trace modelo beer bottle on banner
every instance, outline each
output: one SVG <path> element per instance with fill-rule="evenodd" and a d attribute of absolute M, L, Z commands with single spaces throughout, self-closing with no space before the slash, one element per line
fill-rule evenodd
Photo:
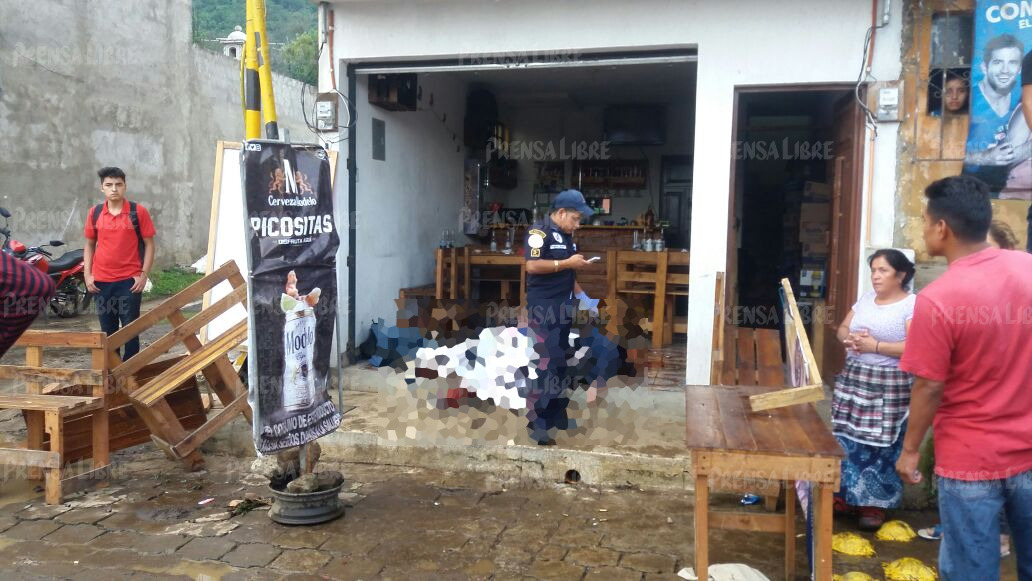
<path fill-rule="evenodd" d="M 295 411 L 307 409 L 312 405 L 316 394 L 314 375 L 314 351 L 316 322 L 313 308 L 319 299 L 320 291 L 317 287 L 304 296 L 300 296 L 296 288 L 297 278 L 294 271 L 289 271 L 287 279 L 286 292 L 281 295 L 281 308 L 286 314 L 283 335 L 284 359 L 282 393 L 284 410 Z"/>
<path fill-rule="evenodd" d="M 283 409 L 290 411 L 306 409 L 311 406 L 315 392 L 313 369 L 315 332 L 315 322 L 314 311 L 308 308 L 287 313 L 284 330 Z"/>

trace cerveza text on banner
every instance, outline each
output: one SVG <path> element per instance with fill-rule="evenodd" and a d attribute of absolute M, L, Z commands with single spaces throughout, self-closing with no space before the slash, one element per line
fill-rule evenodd
<path fill-rule="evenodd" d="M 340 242 L 334 217 L 329 158 L 324 148 L 316 145 L 293 145 L 281 142 L 255 140 L 244 143 L 241 167 L 243 184 L 249 276 L 250 347 L 248 360 L 249 402 L 254 412 L 253 435 L 256 449 L 264 454 L 300 445 L 335 431 L 342 418 L 327 392 L 333 332 L 336 319 L 337 296 L 335 256 Z"/>

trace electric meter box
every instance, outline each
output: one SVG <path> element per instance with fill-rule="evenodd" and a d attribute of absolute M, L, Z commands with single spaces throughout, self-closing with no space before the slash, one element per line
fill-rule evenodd
<path fill-rule="evenodd" d="M 338 95 L 335 93 L 320 93 L 316 99 L 316 106 L 315 121 L 317 130 L 323 132 L 334 132 L 338 130 Z"/>

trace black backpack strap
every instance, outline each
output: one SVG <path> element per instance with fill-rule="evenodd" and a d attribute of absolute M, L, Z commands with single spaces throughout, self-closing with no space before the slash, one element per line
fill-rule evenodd
<path fill-rule="evenodd" d="M 92 211 L 91 216 L 91 225 L 97 235 L 96 226 L 103 209 L 104 205 L 103 203 L 95 206 Z"/>
<path fill-rule="evenodd" d="M 142 270 L 145 255 L 145 251 L 144 238 L 143 238 L 138 215 L 137 206 L 135 202 L 130 201 L 129 203 L 130 219 L 138 239 L 138 251 Z"/>

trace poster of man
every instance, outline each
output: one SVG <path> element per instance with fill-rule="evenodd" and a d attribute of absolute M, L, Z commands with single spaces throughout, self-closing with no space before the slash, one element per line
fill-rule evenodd
<path fill-rule="evenodd" d="M 984 0 L 977 2 L 974 18 L 974 52 L 971 86 L 970 128 L 966 145 L 964 174 L 975 176 L 988 183 L 995 198 L 1032 200 L 1032 86 L 1032 14 L 1023 14 L 1018 4 Z"/>

